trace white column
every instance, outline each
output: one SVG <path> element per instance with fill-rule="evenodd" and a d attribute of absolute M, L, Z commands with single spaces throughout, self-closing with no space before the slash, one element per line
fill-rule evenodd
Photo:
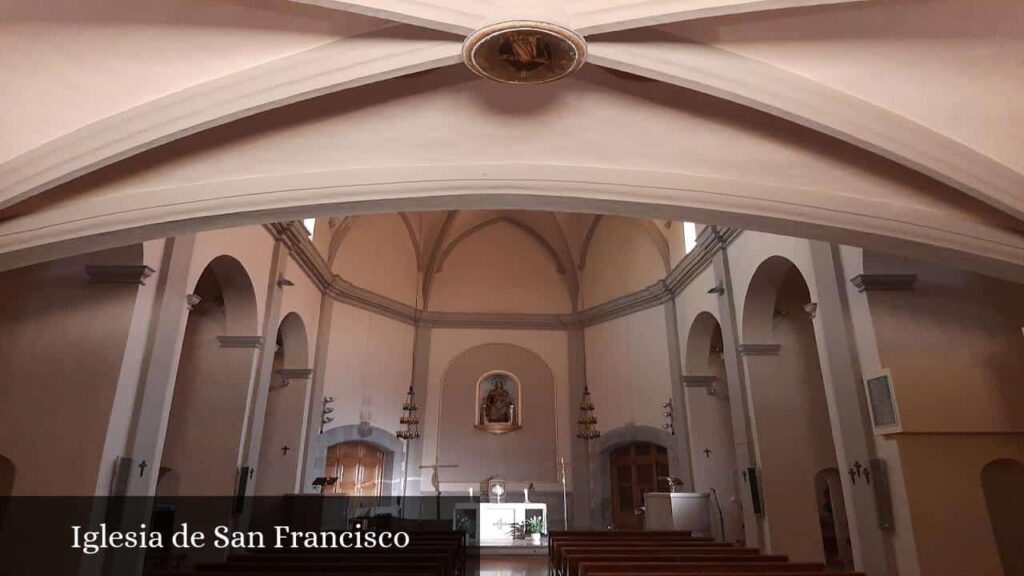
<path fill-rule="evenodd" d="M 286 271 L 288 259 L 287 247 L 283 241 L 277 239 L 272 254 L 264 311 L 264 320 L 262 330 L 264 344 L 257 354 L 258 358 L 254 380 L 253 392 L 247 400 L 248 427 L 243 429 L 243 442 L 244 446 L 241 457 L 241 464 L 255 470 L 256 475 L 260 473 L 258 468 L 266 411 L 276 349 L 276 338 L 281 316 L 280 310 L 283 297 L 283 287 L 278 284 L 278 280 Z M 254 493 L 256 482 L 250 481 L 245 492 L 250 495 Z"/>
<path fill-rule="evenodd" d="M 322 404 L 326 363 L 329 352 L 329 344 L 331 332 L 334 300 L 332 296 L 326 292 L 322 294 L 314 359 L 311 391 L 307 408 L 307 429 L 299 460 L 303 468 L 303 473 L 299 488 L 300 493 L 316 493 L 311 485 L 312 481 L 321 474 L 323 470 L 314 470 L 314 463 L 319 445 L 318 441 L 322 415 Z"/>
<path fill-rule="evenodd" d="M 572 432 L 570 459 L 566 464 L 567 483 L 572 494 L 571 525 L 574 529 L 583 529 L 592 528 L 589 478 L 587 473 L 590 469 L 589 452 L 589 441 L 576 438 L 578 408 L 586 382 L 586 351 L 583 327 L 573 326 L 568 329 L 567 334 L 569 369 L 569 425 Z"/>
<path fill-rule="evenodd" d="M 680 468 L 674 474 L 683 481 L 686 489 L 692 492 L 695 488 L 692 455 L 690 442 L 691 436 L 688 414 L 686 394 L 682 384 L 682 365 L 680 341 L 676 306 L 674 297 L 668 300 L 664 306 L 666 329 L 666 337 L 669 359 L 671 397 L 673 405 L 675 450 Z"/>
<path fill-rule="evenodd" d="M 866 467 L 875 454 L 866 401 L 864 396 L 859 363 L 854 351 L 844 286 L 845 280 L 837 247 L 821 241 L 810 241 L 812 264 L 817 285 L 817 309 L 813 320 L 839 469 L 841 473 L 843 493 L 846 505 L 856 569 L 870 576 L 882 576 L 894 573 L 882 530 L 877 519 L 877 508 L 872 487 L 863 480 L 854 485 L 846 471 L 857 462 Z"/>
<path fill-rule="evenodd" d="M 130 435 L 131 441 L 129 456 L 132 460 L 132 467 L 127 481 L 126 494 L 132 496 L 149 496 L 154 495 L 158 474 L 188 313 L 186 298 L 189 289 L 188 274 L 195 242 L 194 234 L 167 240 L 163 262 L 160 271 L 154 314 L 147 340 L 147 353 L 143 363 L 137 407 Z"/>
<path fill-rule="evenodd" d="M 741 492 L 745 541 L 747 546 L 765 547 L 766 543 L 761 520 L 755 515 L 748 480 L 743 472 L 757 462 L 751 430 L 750 404 L 745 370 L 739 354 L 738 325 L 734 292 L 728 256 L 727 247 L 722 247 L 714 257 L 712 263 L 717 283 L 724 288 L 724 293 L 718 296 L 719 314 L 723 340 L 723 359 L 725 366 L 730 403 L 731 419 L 735 449 L 737 477 L 736 482 Z"/>

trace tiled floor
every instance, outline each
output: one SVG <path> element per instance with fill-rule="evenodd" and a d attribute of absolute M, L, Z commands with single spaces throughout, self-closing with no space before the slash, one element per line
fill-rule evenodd
<path fill-rule="evenodd" d="M 480 576 L 547 576 L 547 556 L 537 558 L 531 557 L 485 558 L 481 559 Z"/>

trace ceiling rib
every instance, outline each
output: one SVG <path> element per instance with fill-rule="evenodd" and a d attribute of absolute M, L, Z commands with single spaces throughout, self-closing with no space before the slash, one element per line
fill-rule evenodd
<path fill-rule="evenodd" d="M 430 31 L 404 26 L 396 26 L 383 30 L 339 40 L 189 88 L 94 122 L 0 164 L 0 209 L 85 174 L 149 149 L 207 129 L 278 107 L 319 96 L 418 72 L 461 62 L 461 42 Z"/>
<path fill-rule="evenodd" d="M 418 0 L 291 0 L 295 2 L 364 15 L 445 32 L 466 35 L 478 28 L 483 20 L 485 15 L 463 10 L 435 2 Z"/>
<path fill-rule="evenodd" d="M 701 92 L 759 110 L 826 134 L 885 157 L 958 189 L 1019 219 L 1024 219 L 1024 176 L 983 154 L 905 117 L 799 75 L 722 49 L 661 34 L 661 40 L 651 42 L 649 33 L 645 42 L 597 41 L 589 43 L 589 61 L 601 66 L 642 76 Z"/>
<path fill-rule="evenodd" d="M 620 2 L 614 5 L 588 9 L 585 3 L 581 3 L 571 15 L 572 28 L 581 34 L 588 35 L 654 26 L 688 20 L 792 8 L 862 2 L 867 0 L 647 0 L 639 2 Z"/>

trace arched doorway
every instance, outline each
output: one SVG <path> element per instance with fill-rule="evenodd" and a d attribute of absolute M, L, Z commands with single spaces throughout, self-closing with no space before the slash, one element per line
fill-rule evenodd
<path fill-rule="evenodd" d="M 852 566 L 853 562 L 852 548 L 845 506 L 845 499 L 842 492 L 841 477 L 838 468 L 829 468 L 819 472 L 815 478 L 815 490 L 818 506 L 819 520 L 826 563 L 832 566 Z"/>
<path fill-rule="evenodd" d="M 826 557 L 815 479 L 820 470 L 838 467 L 813 321 L 811 290 L 799 268 L 787 258 L 772 256 L 761 263 L 751 276 L 744 302 L 740 351 L 748 374 L 752 418 L 765 511 L 764 521 L 773 553 L 787 554 L 796 561 L 840 562 L 840 556 Z"/>
<path fill-rule="evenodd" d="M 381 448 L 367 442 L 351 441 L 333 445 L 328 448 L 324 473 L 325 476 L 338 478 L 338 482 L 324 492 L 339 495 L 363 497 L 378 497 L 382 495 L 386 454 Z"/>
<path fill-rule="evenodd" d="M 1024 500 L 1021 496 L 1021 491 L 1024 487 L 1024 465 L 1021 461 L 1009 459 L 1000 459 L 989 463 L 982 470 L 981 479 L 990 521 L 1004 572 L 1006 576 L 1024 576 L 1024 549 L 1021 545 L 1021 536 L 1024 532 Z"/>
<path fill-rule="evenodd" d="M 612 518 L 615 529 L 624 530 L 638 530 L 642 528 L 641 517 L 635 511 L 643 505 L 644 494 L 659 491 L 659 479 L 669 476 L 669 461 L 667 449 L 663 446 L 647 442 L 634 442 L 613 449 L 609 455 L 609 465 L 611 473 L 612 500 Z"/>
<path fill-rule="evenodd" d="M 160 466 L 174 470 L 178 476 L 177 496 L 226 496 L 235 493 L 238 471 L 240 442 L 256 347 L 251 337 L 257 332 L 255 293 L 250 278 L 241 264 L 230 256 L 219 256 L 209 263 L 196 282 L 185 331 Z"/>
<path fill-rule="evenodd" d="M 743 542 L 744 536 L 741 497 L 737 488 L 737 467 L 732 422 L 732 409 L 723 354 L 724 347 L 721 328 L 717 319 L 706 311 L 695 316 L 686 341 L 685 368 L 686 377 L 685 392 L 691 444 L 695 490 L 701 492 L 713 492 L 722 511 L 722 522 L 712 521 L 713 533 L 721 536 L 724 541 Z"/>
<path fill-rule="evenodd" d="M 306 401 L 309 390 L 309 370 L 308 339 L 305 325 L 300 316 L 292 311 L 283 318 L 277 332 L 266 409 L 255 490 L 256 495 L 278 495 L 297 492 L 301 474 L 300 457 Z"/>

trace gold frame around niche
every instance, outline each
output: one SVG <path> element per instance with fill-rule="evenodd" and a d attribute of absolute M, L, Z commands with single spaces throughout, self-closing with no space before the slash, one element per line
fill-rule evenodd
<path fill-rule="evenodd" d="M 521 406 L 523 395 L 522 383 L 516 375 L 509 371 L 500 369 L 488 371 L 479 378 L 475 385 L 474 425 L 475 429 L 495 434 L 502 434 L 514 431 L 522 428 L 523 417 Z M 483 417 L 481 413 L 482 400 L 481 393 L 481 382 L 495 375 L 501 375 L 515 384 L 515 399 L 512 423 L 497 423 L 483 422 Z"/>

